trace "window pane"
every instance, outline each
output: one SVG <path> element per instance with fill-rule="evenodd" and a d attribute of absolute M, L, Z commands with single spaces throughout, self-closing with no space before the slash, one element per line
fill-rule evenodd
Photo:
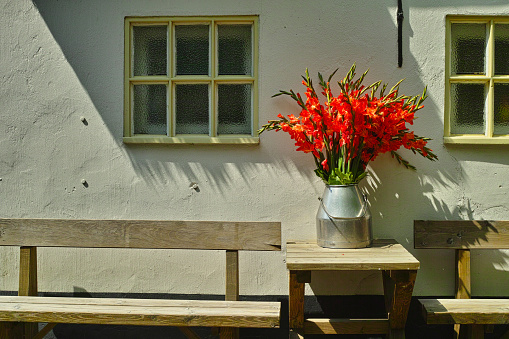
<path fill-rule="evenodd" d="M 133 26 L 133 40 L 134 56 L 133 61 L 134 75 L 140 76 L 149 75 L 167 75 L 167 26 Z"/>
<path fill-rule="evenodd" d="M 452 49 L 451 53 L 452 71 L 453 74 L 485 74 L 486 26 L 485 24 L 462 24 L 458 23 L 451 25 L 451 29 Z"/>
<path fill-rule="evenodd" d="M 227 85 L 218 85 L 218 134 L 251 134 L 251 84 L 229 84 Z"/>
<path fill-rule="evenodd" d="M 495 27 L 495 74 L 500 75 L 504 74 L 509 76 L 509 57 L 508 59 L 509 51 L 509 24 L 496 24 Z"/>
<path fill-rule="evenodd" d="M 453 83 L 451 86 L 451 134 L 484 134 L 485 130 L 484 118 L 485 98 L 485 84 L 463 84 Z"/>
<path fill-rule="evenodd" d="M 218 60 L 219 64 L 218 66 L 220 75 L 251 75 L 252 63 L 252 32 L 251 25 L 218 25 Z"/>
<path fill-rule="evenodd" d="M 175 25 L 176 47 L 176 75 L 209 75 L 209 25 Z"/>
<path fill-rule="evenodd" d="M 134 123 L 134 134 L 148 134 L 167 135 L 167 85 L 134 85 L 133 107 Z"/>
<path fill-rule="evenodd" d="M 494 108 L 495 112 L 494 123 L 494 134 L 509 134 L 509 84 L 495 84 L 494 89 Z"/>
<path fill-rule="evenodd" d="M 176 85 L 175 93 L 176 95 L 176 134 L 209 134 L 209 88 L 208 84 L 194 84 L 190 85 L 187 84 L 183 85 Z"/>

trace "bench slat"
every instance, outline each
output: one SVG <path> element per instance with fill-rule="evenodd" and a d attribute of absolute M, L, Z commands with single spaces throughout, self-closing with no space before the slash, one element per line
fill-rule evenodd
<path fill-rule="evenodd" d="M 414 247 L 417 249 L 447 249 L 509 249 L 509 221 L 469 220 L 414 220 Z"/>
<path fill-rule="evenodd" d="M 457 323 L 462 324 L 509 324 L 509 299 L 419 299 L 423 307 L 423 312 L 428 324 L 453 324 Z"/>
<path fill-rule="evenodd" d="M 280 303 L 274 302 L 219 301 L 195 300 L 124 299 L 94 298 L 26 297 L 9 297 L 0 296 L 0 321 L 21 322 L 75 323 L 84 324 L 101 324 L 165 326 L 247 327 L 266 328 L 279 327 L 280 309 Z"/>
<path fill-rule="evenodd" d="M 0 246 L 82 247 L 95 248 L 134 248 L 157 249 L 209 249 L 281 251 L 281 222 L 243 222 L 209 221 L 166 221 L 144 220 L 83 220 L 61 219 L 0 219 Z"/>

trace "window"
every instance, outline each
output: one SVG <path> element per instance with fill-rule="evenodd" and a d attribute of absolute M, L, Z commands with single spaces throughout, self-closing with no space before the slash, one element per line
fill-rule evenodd
<path fill-rule="evenodd" d="M 447 16 L 446 48 L 446 81 L 445 126 L 444 139 L 445 143 L 509 143 L 509 17 Z"/>
<path fill-rule="evenodd" d="M 258 123 L 257 112 L 257 17 L 236 16 L 232 17 L 129 17 L 125 22 L 124 143 L 259 143 L 259 138 L 255 135 Z"/>

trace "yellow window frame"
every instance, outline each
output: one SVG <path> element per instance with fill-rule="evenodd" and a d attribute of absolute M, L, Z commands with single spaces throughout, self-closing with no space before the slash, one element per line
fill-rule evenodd
<path fill-rule="evenodd" d="M 494 99 L 494 85 L 497 83 L 509 83 L 509 75 L 495 75 L 494 63 L 495 53 L 495 43 L 494 30 L 495 24 L 502 23 L 509 24 L 509 17 L 497 16 L 486 16 L 448 15 L 446 18 L 446 36 L 445 95 L 444 126 L 444 143 L 449 144 L 509 144 L 509 134 L 505 135 L 498 135 L 494 134 L 494 118 L 495 114 Z M 452 74 L 451 60 L 452 58 L 452 48 L 451 27 L 453 23 L 462 23 L 487 24 L 487 30 L 486 69 L 486 74 L 476 74 L 456 75 Z M 485 122 L 485 134 L 451 134 L 451 112 L 452 108 L 451 97 L 451 84 L 454 83 L 483 83 L 487 89 L 487 100 Z"/>
<path fill-rule="evenodd" d="M 160 144 L 259 144 L 259 138 L 256 133 L 258 126 L 258 30 L 259 20 L 258 16 L 211 16 L 207 17 L 126 17 L 124 28 L 124 118 L 123 143 Z M 209 54 L 209 75 L 175 75 L 174 26 L 182 24 L 200 24 L 209 25 L 210 29 Z M 217 40 L 217 26 L 223 24 L 247 24 L 252 25 L 252 75 L 218 75 L 218 64 L 216 60 L 218 51 Z M 142 26 L 157 25 L 167 25 L 169 33 L 168 38 L 168 52 L 167 75 L 147 76 L 134 76 L 132 63 L 133 59 L 133 27 L 138 25 Z M 195 84 L 197 83 L 210 84 L 209 111 L 209 135 L 187 134 L 175 135 L 175 116 L 174 93 L 176 84 Z M 133 84 L 165 84 L 167 88 L 167 114 L 168 134 L 164 135 L 134 134 L 133 123 Z M 252 85 L 251 106 L 251 134 L 245 134 L 217 135 L 217 92 L 219 84 L 248 84 Z"/>

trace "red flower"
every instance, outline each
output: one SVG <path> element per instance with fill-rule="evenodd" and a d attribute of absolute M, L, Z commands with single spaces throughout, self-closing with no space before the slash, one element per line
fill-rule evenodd
<path fill-rule="evenodd" d="M 364 177 L 367 164 L 380 154 L 390 152 L 402 163 L 409 168 L 414 168 L 394 152 L 402 147 L 412 150 L 431 160 L 438 158 L 426 145 L 429 139 L 416 136 L 413 132 L 408 130 L 406 124 L 413 124 L 415 112 L 423 107 L 422 103 L 426 97 L 425 92 L 419 97 L 399 96 L 399 83 L 385 96 L 382 92 L 378 98 L 375 94 L 380 82 L 367 87 L 362 86 L 361 81 L 354 81 L 355 64 L 345 78 L 339 82 L 340 94 L 333 97 L 329 82 L 325 82 L 319 73 L 321 92 L 326 99 L 322 105 L 307 73 L 303 83 L 306 87 L 306 101 L 292 91 L 288 92 L 282 91 L 278 94 L 290 95 L 302 107 L 298 117 L 291 114 L 286 117 L 278 114 L 279 121 L 271 121 L 260 129 L 259 133 L 269 129 L 282 130 L 288 133 L 295 142 L 298 151 L 313 154 L 318 168 L 316 172 L 327 183 L 336 183 L 340 178 L 335 175 L 334 169 L 338 169 L 344 173 L 350 171 L 352 182 L 356 182 Z"/>

